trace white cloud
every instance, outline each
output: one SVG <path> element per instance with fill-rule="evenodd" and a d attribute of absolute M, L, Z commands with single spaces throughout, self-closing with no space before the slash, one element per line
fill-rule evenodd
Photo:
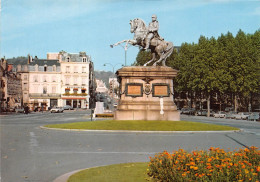
<path fill-rule="evenodd" d="M 2 25 L 5 31 L 31 26 L 44 23 L 64 20 L 82 15 L 82 14 L 86 14 L 90 13 L 96 9 L 95 2 L 88 0 L 84 1 L 80 0 L 54 0 L 56 1 L 48 0 L 29 0 L 19 1 L 19 3 L 16 3 L 15 0 L 9 0 L 6 4 L 2 13 Z"/>
<path fill-rule="evenodd" d="M 252 15 L 255 15 L 260 16 L 260 7 L 256 7 L 254 11 L 253 10 Z"/>

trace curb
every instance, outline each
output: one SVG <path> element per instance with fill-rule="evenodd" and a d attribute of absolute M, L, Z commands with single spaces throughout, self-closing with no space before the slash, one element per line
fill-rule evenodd
<path fill-rule="evenodd" d="M 67 182 L 70 176 L 74 174 L 83 170 L 85 169 L 79 169 L 81 170 L 76 170 L 62 175 L 56 178 L 53 182 Z"/>
<path fill-rule="evenodd" d="M 244 130 L 233 130 L 215 131 L 149 131 L 127 130 L 93 130 L 75 129 L 66 129 L 54 128 L 50 128 L 42 126 L 39 127 L 42 129 L 54 130 L 63 131 L 75 131 L 90 132 L 94 132 L 98 133 L 102 132 L 113 133 L 230 133 L 237 132 L 241 132 Z"/>
<path fill-rule="evenodd" d="M 71 175 L 72 177 L 72 175 L 84 170 L 89 169 L 91 169 L 100 167 L 107 166 L 105 165 L 101 166 L 92 167 L 88 168 L 80 169 L 70 172 L 66 173 L 56 178 L 53 182 L 67 182 L 67 180 L 68 180 Z"/>

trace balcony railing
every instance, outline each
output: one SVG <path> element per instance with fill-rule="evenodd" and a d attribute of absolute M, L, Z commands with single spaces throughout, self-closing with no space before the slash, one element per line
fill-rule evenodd
<path fill-rule="evenodd" d="M 66 93 L 61 95 L 65 96 L 86 96 L 89 94 L 85 93 Z"/>
<path fill-rule="evenodd" d="M 61 94 L 51 93 L 44 94 L 38 93 L 33 93 L 28 95 L 30 96 L 28 97 L 33 98 L 60 98 L 61 96 Z"/>

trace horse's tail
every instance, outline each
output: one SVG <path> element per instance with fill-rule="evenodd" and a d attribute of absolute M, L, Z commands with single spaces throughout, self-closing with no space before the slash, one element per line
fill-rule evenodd
<path fill-rule="evenodd" d="M 171 55 L 174 49 L 174 46 L 172 42 L 166 42 L 167 46 L 166 51 L 165 49 L 165 53 L 164 56 L 165 54 L 165 59 Z"/>

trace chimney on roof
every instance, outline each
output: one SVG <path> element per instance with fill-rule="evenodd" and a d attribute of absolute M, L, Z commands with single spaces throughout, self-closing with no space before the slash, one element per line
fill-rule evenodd
<path fill-rule="evenodd" d="M 33 63 L 32 55 L 31 57 L 29 53 L 28 55 L 28 63 L 29 65 L 32 61 Z"/>

